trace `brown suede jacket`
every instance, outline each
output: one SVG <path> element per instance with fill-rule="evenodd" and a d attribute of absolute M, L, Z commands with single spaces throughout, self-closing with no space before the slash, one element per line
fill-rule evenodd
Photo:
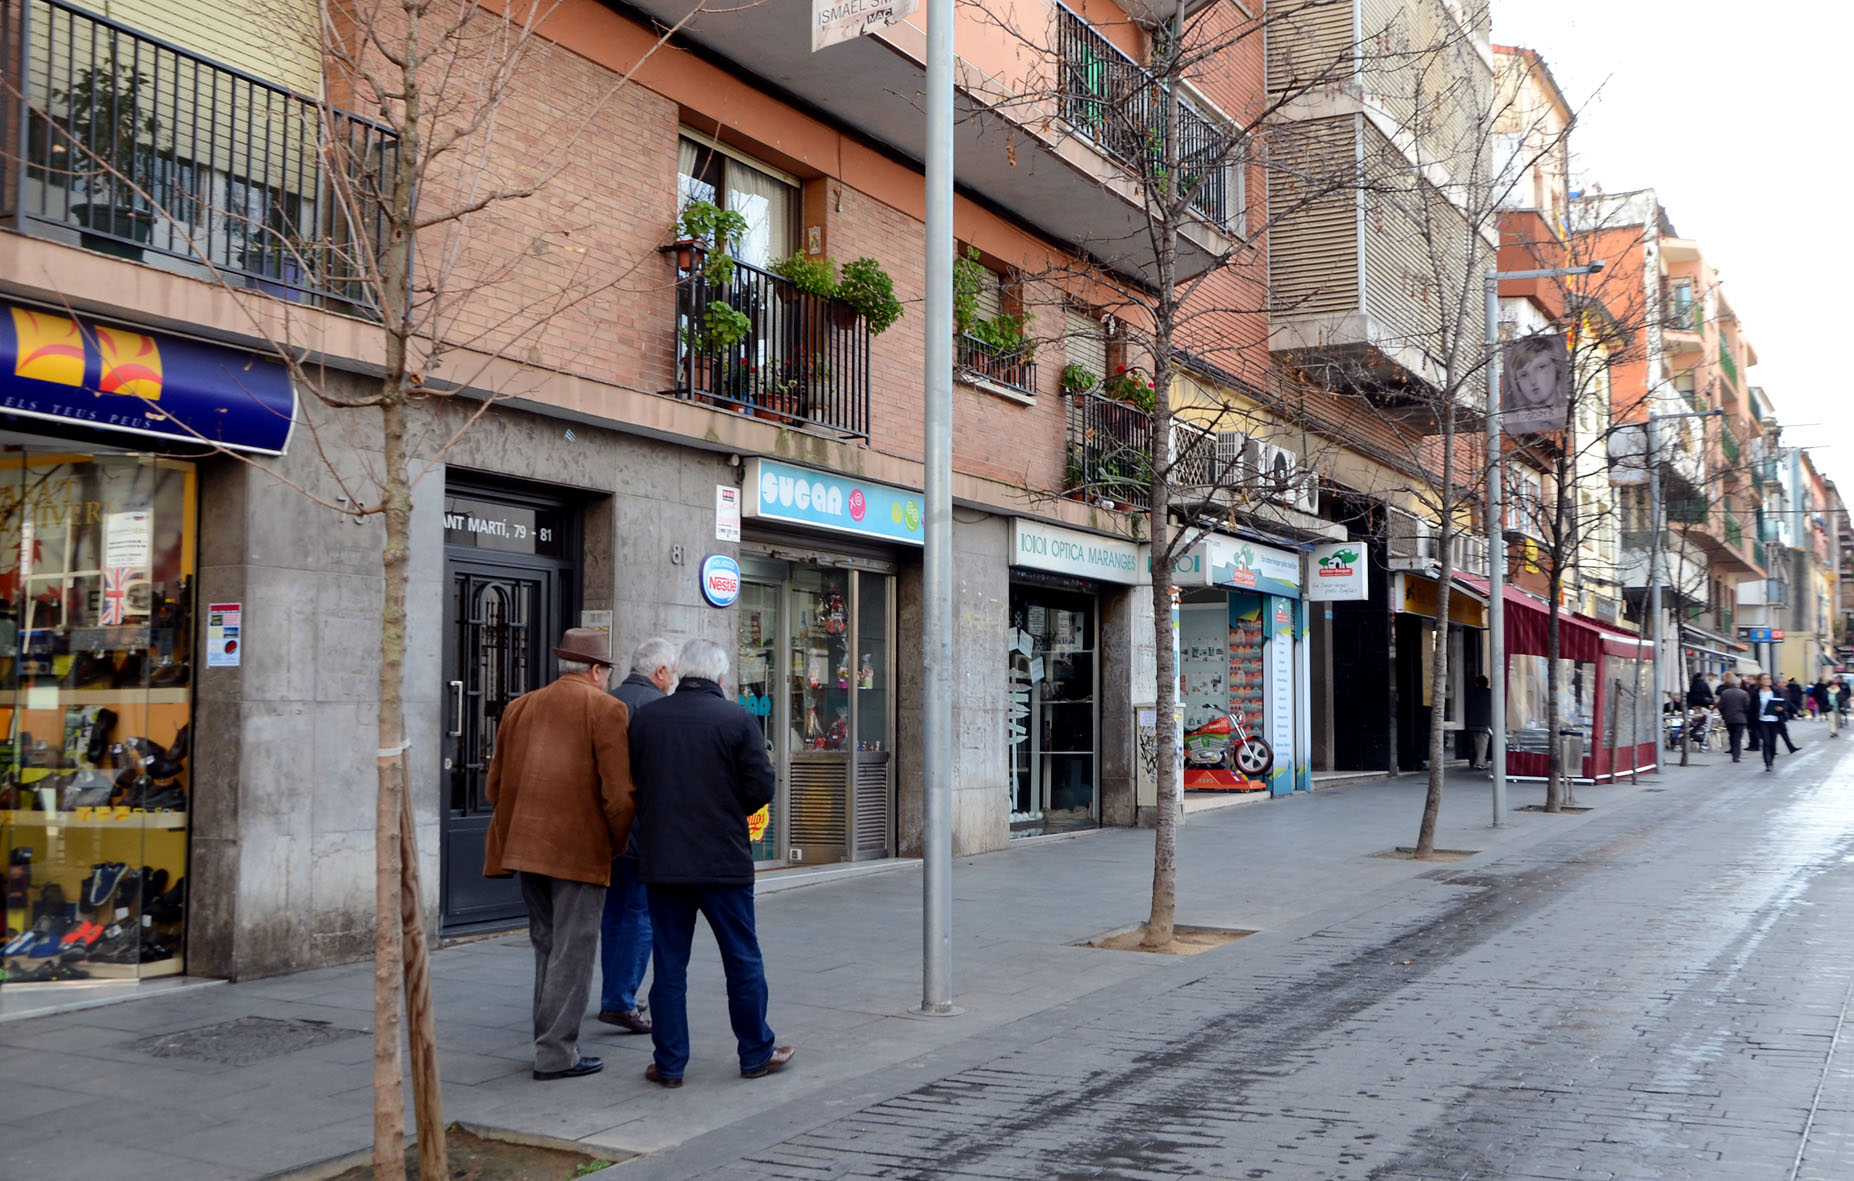
<path fill-rule="evenodd" d="M 523 871 L 608 886 L 613 854 L 626 846 L 634 814 L 634 789 L 630 771 L 627 706 L 581 678 L 563 678 L 512 701 L 502 713 L 486 787 L 494 812 L 487 836 L 484 874 L 496 878 Z"/>

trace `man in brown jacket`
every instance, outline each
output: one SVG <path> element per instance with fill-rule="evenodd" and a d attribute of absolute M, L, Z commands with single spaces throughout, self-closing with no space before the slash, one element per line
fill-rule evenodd
<path fill-rule="evenodd" d="M 634 812 L 634 790 L 629 765 L 627 708 L 605 691 L 612 665 L 604 633 L 570 628 L 554 651 L 561 674 L 555 682 L 511 701 L 501 716 L 485 792 L 495 810 L 486 840 L 485 876 L 519 875 L 535 956 L 533 1019 L 536 1081 L 598 1073 L 602 1060 L 578 1054 L 579 1025 L 586 1008 L 599 939 L 599 926 L 614 852 L 626 847 Z"/>

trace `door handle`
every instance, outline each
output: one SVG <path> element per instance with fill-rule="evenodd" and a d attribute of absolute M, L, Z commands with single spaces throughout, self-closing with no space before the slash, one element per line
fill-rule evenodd
<path fill-rule="evenodd" d="M 448 736 L 455 738 L 462 738 L 464 731 L 463 711 L 464 703 L 464 682 L 460 680 L 451 680 L 449 684 L 453 695 L 452 704 L 452 712 L 453 724 Z"/>

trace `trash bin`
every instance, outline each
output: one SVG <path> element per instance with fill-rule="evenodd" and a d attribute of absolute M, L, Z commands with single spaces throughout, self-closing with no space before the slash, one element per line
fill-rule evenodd
<path fill-rule="evenodd" d="M 1584 755 L 1584 735 L 1581 731 L 1567 729 L 1559 731 L 1562 765 L 1565 774 L 1574 777 L 1581 774 Z"/>

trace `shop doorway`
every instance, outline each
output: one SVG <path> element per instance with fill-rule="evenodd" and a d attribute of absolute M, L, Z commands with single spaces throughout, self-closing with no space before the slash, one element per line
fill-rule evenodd
<path fill-rule="evenodd" d="M 1011 756 L 1011 835 L 1026 836 L 1094 826 L 1099 823 L 1098 754 L 1097 597 L 1028 585 L 1011 586 L 1008 673 L 1011 696 L 1009 740 Z"/>
<path fill-rule="evenodd" d="M 447 932 L 520 923 L 526 913 L 514 878 L 487 878 L 482 873 L 487 831 L 493 810 L 484 793 L 499 720 L 509 701 L 550 681 L 555 670 L 551 650 L 571 613 L 579 588 L 573 520 L 565 506 L 532 501 L 504 502 L 483 496 L 446 494 L 446 604 L 442 663 L 444 683 L 440 828 L 440 921 Z"/>
<path fill-rule="evenodd" d="M 893 781 L 891 759 L 893 597 L 888 573 L 833 565 L 743 556 L 737 651 L 738 702 L 758 718 L 779 780 L 775 800 L 765 814 L 751 819 L 749 829 L 756 864 L 762 868 L 881 857 L 893 852 Z"/>

